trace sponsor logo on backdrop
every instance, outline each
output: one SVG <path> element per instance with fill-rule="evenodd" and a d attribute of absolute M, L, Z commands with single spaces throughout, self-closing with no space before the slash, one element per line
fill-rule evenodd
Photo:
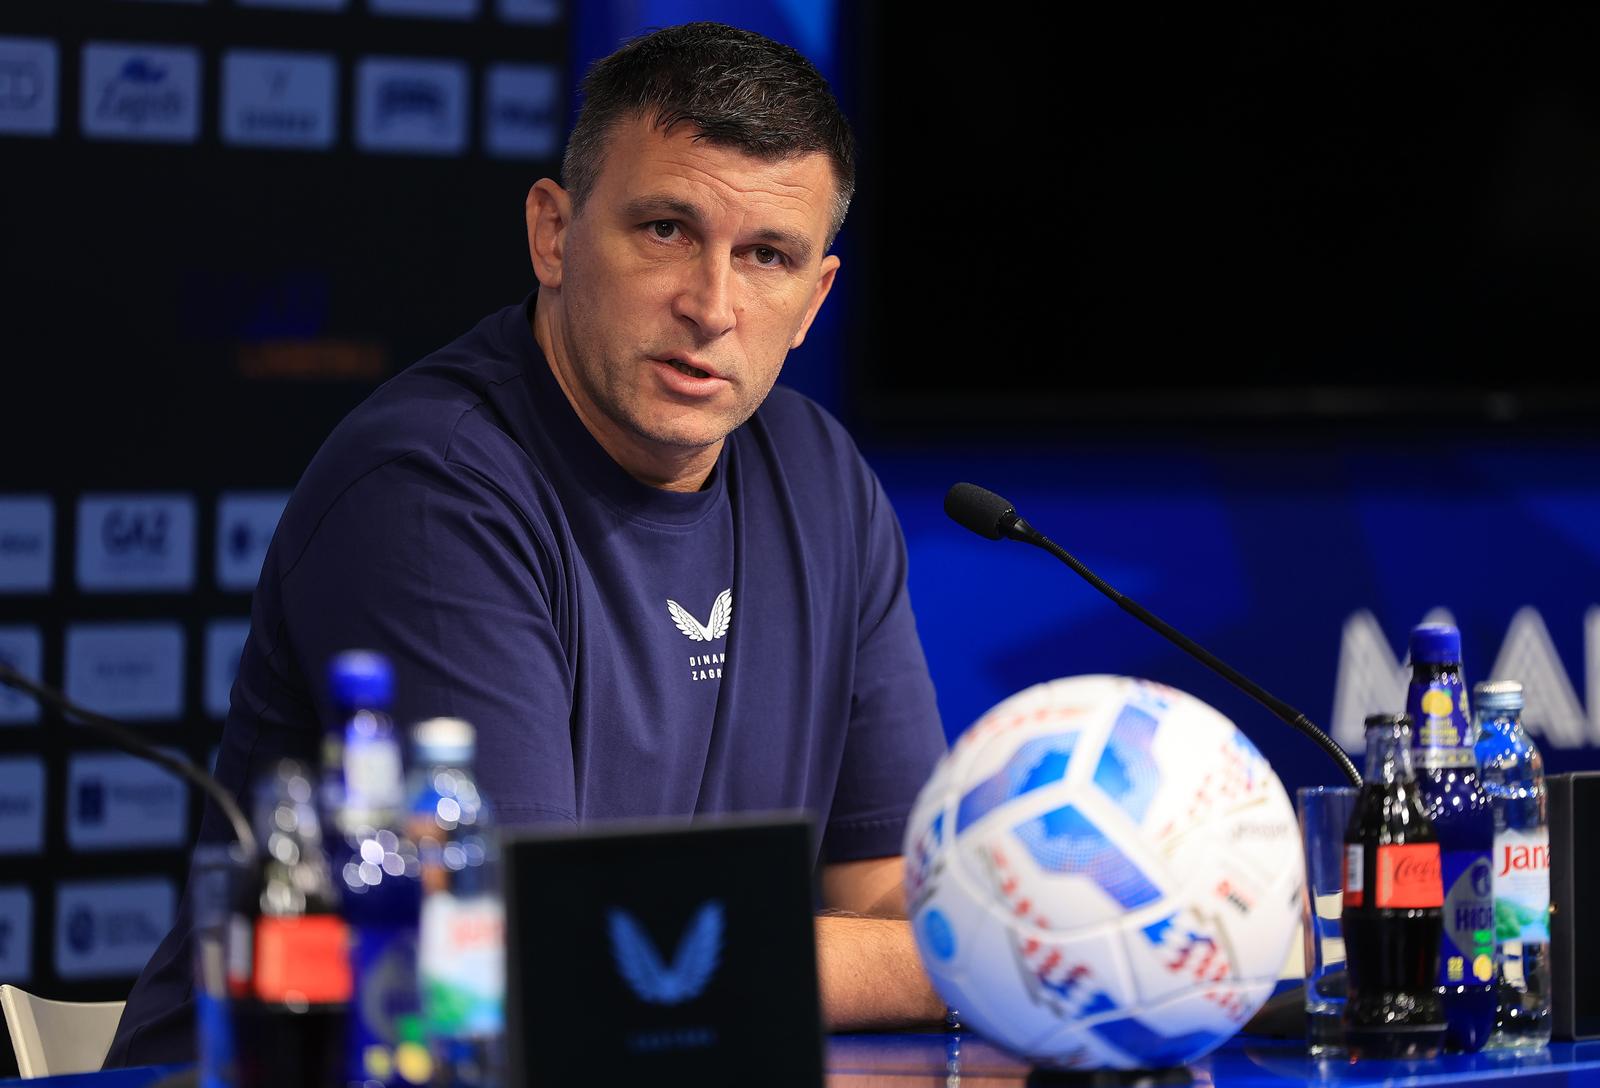
<path fill-rule="evenodd" d="M 708 900 L 698 908 L 676 948 L 670 965 L 664 962 L 655 945 L 638 921 L 626 910 L 614 907 L 606 911 L 613 959 L 619 974 L 638 998 L 647 1003 L 671 1006 L 693 1000 L 703 993 L 720 963 L 724 924 L 724 909 L 721 900 Z"/>
<path fill-rule="evenodd" d="M 1583 659 L 1588 689 L 1588 710 L 1584 708 L 1540 612 L 1531 606 L 1521 608 L 1512 616 L 1492 667 L 1477 678 L 1519 679 L 1524 685 L 1526 704 L 1522 721 L 1528 732 L 1556 749 L 1600 745 L 1600 605 L 1589 607 L 1583 621 Z M 1363 609 L 1347 618 L 1342 634 L 1331 729 L 1334 739 L 1351 752 L 1363 749 L 1363 721 L 1368 714 L 1389 713 L 1404 705 L 1410 672 L 1401 655 L 1394 654 L 1374 613 Z M 1451 612 L 1436 607 L 1421 622 L 1455 623 Z"/>
<path fill-rule="evenodd" d="M 0 660 L 30 679 L 38 680 L 42 675 L 42 640 L 38 628 L 23 626 L 0 627 Z M 0 686 L 0 725 L 13 725 L 37 722 L 39 718 L 39 706 L 34 698 L 12 688 Z"/>
<path fill-rule="evenodd" d="M 460 62 L 387 58 L 366 58 L 357 64 L 357 147 L 367 151 L 457 155 L 465 150 L 467 143 L 467 67 Z"/>
<path fill-rule="evenodd" d="M 501 20 L 508 23 L 536 25 L 549 25 L 558 21 L 561 14 L 560 0 L 497 0 L 496 9 Z"/>
<path fill-rule="evenodd" d="M 128 755 L 107 753 L 73 756 L 68 769 L 67 839 L 75 850 L 98 850 L 123 847 L 181 846 L 186 840 L 188 804 L 187 788 L 177 777 L 151 764 Z M 167 750 L 167 754 L 185 759 L 182 752 Z"/>
<path fill-rule="evenodd" d="M 217 584 L 224 590 L 246 592 L 254 591 L 268 546 L 287 502 L 288 493 L 223 493 L 218 502 L 215 559 Z"/>
<path fill-rule="evenodd" d="M 48 496 L 18 495 L 0 498 L 0 593 L 41 593 L 50 591 L 53 571 L 53 545 L 54 503 Z"/>
<path fill-rule="evenodd" d="M 19 135 L 52 135 L 57 129 L 58 54 L 55 42 L 43 39 L 0 37 L 0 133 Z"/>
<path fill-rule="evenodd" d="M 32 895 L 28 889 L 20 887 L 2 887 L 0 891 L 0 977 L 12 984 L 30 982 L 32 962 Z"/>
<path fill-rule="evenodd" d="M 490 155 L 508 158 L 551 158 L 556 155 L 560 137 L 560 119 L 558 115 L 559 75 L 555 68 L 542 65 L 495 64 L 489 67 L 485 77 L 484 112 L 484 145 Z"/>
<path fill-rule="evenodd" d="M 91 42 L 83 47 L 82 66 L 81 123 L 84 134 L 92 138 L 187 143 L 197 140 L 200 120 L 200 66 L 198 50 L 176 46 Z"/>
<path fill-rule="evenodd" d="M 172 883 L 161 879 L 132 880 L 63 883 L 57 888 L 54 943 L 57 974 L 66 979 L 98 978 L 137 975 L 172 925 L 176 897 Z"/>
<path fill-rule="evenodd" d="M 183 714 L 184 634 L 176 622 L 131 623 L 75 624 L 67 628 L 65 643 L 65 679 L 68 698 L 109 716 L 134 720 L 177 719 Z"/>
<path fill-rule="evenodd" d="M 31 854 L 40 852 L 43 844 L 43 817 L 45 805 L 44 763 L 37 757 L 0 759 L 0 854 Z"/>
<path fill-rule="evenodd" d="M 195 502 L 187 495 L 85 495 L 78 502 L 76 564 L 79 589 L 91 592 L 186 592 L 194 586 Z"/>
<path fill-rule="evenodd" d="M 480 0 L 367 0 L 371 12 L 382 15 L 454 19 L 462 20 L 476 17 Z"/>
<path fill-rule="evenodd" d="M 280 148 L 328 149 L 336 138 L 337 94 L 337 69 L 334 59 L 328 55 L 232 50 L 224 54 L 222 65 L 223 100 L 221 129 L 224 141 L 233 145 Z"/>
<path fill-rule="evenodd" d="M 205 633 L 205 661 L 204 710 L 208 716 L 217 719 L 226 718 L 230 704 L 231 691 L 250 624 L 248 619 L 215 620 L 208 624 Z"/>

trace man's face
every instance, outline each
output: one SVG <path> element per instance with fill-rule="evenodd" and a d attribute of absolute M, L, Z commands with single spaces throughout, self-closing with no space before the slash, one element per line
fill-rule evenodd
<path fill-rule="evenodd" d="M 838 258 L 823 255 L 835 186 L 829 159 L 820 153 L 771 162 L 692 138 L 693 130 L 681 125 L 668 136 L 641 120 L 614 130 L 596 186 L 562 235 L 559 347 L 555 364 L 584 421 L 645 454 L 709 448 L 750 417 L 773 386 L 789 349 L 800 344 L 831 284 Z M 610 449 L 606 433 L 595 434 Z"/>

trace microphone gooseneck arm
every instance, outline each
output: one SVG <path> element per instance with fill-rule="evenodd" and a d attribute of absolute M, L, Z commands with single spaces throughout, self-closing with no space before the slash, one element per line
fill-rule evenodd
<path fill-rule="evenodd" d="M 1015 513 L 1014 506 L 999 496 L 973 484 L 959 483 L 952 487 L 945 500 L 946 512 L 962 526 L 991 539 L 1008 538 L 1031 544 L 1058 558 L 1127 613 L 1144 623 L 1270 710 L 1277 717 L 1304 734 L 1330 757 L 1353 786 L 1360 787 L 1363 779 L 1346 752 L 1303 713 L 1267 691 L 1107 583 L 1082 563 Z"/>
<path fill-rule="evenodd" d="M 24 691 L 64 716 L 76 720 L 125 752 L 161 767 L 198 787 L 217 804 L 227 819 L 247 858 L 254 859 L 258 852 L 258 844 L 252 828 L 232 794 L 211 776 L 187 760 L 175 758 L 150 745 L 128 728 L 112 719 L 72 703 L 59 693 L 24 676 L 6 662 L 0 660 L 0 684 Z"/>

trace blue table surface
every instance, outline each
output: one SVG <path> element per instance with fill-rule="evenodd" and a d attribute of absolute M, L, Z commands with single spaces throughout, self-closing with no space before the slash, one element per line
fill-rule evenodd
<path fill-rule="evenodd" d="M 1600 1043 L 1552 1043 L 1546 1050 L 1527 1054 L 1490 1053 L 1446 1056 L 1430 1062 L 1369 1061 L 1354 1065 L 1343 1062 L 1310 1060 L 1299 1041 L 1256 1039 L 1241 1035 L 1190 1067 L 1194 1084 L 1227 1088 L 1312 1083 L 1343 1086 L 1376 1085 L 1422 1086 L 1475 1084 L 1515 1078 L 1518 1088 L 1549 1088 L 1600 1083 Z M 971 1033 L 935 1034 L 835 1035 L 827 1041 L 827 1088 L 908 1088 L 915 1085 L 942 1088 L 998 1088 L 1024 1084 L 1031 1067 Z M 29 1084 L 47 1088 L 146 1088 L 181 1065 L 120 1070 L 4 1083 Z"/>

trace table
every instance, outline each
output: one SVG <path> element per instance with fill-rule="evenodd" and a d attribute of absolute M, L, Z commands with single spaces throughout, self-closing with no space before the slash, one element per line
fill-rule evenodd
<path fill-rule="evenodd" d="M 1512 1080 L 1512 1088 L 1559 1088 L 1600 1082 L 1600 1042 L 1572 1044 L 1554 1043 L 1545 1051 L 1522 1055 L 1499 1053 L 1445 1056 L 1433 1062 L 1370 1061 L 1355 1065 L 1306 1058 L 1301 1042 L 1252 1038 L 1241 1035 L 1190 1067 L 1196 1084 L 1227 1088 L 1278 1088 L 1309 1083 L 1336 1086 L 1402 1085 L 1406 1086 L 1467 1085 Z M 835 1035 L 827 1041 L 827 1088 L 1019 1088 L 1027 1084 L 1030 1067 L 971 1033 L 929 1034 Z M 53 1088 L 146 1088 L 183 1066 L 164 1066 L 1 1083 Z M 1034 1085 L 1066 1084 L 1064 1077 L 1040 1076 Z"/>

